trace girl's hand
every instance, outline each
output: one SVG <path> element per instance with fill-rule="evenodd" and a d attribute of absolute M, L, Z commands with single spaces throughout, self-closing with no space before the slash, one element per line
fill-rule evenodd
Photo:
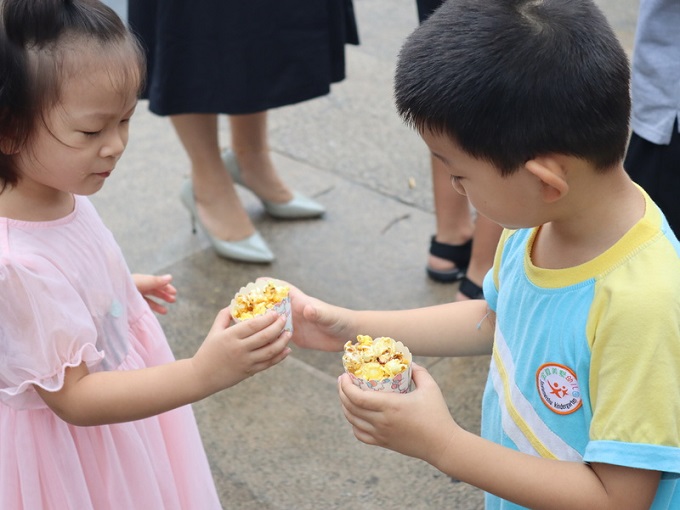
<path fill-rule="evenodd" d="M 352 383 L 349 375 L 343 374 L 339 379 L 339 392 L 343 413 L 352 426 L 355 437 L 366 444 L 384 447 L 406 455 L 418 458 L 435 465 L 445 450 L 457 430 L 461 430 L 451 416 L 446 403 L 438 386 L 425 368 L 413 363 L 411 373 L 417 389 L 407 394 L 391 393 L 363 390 Z"/>
<path fill-rule="evenodd" d="M 284 332 L 285 317 L 272 312 L 229 326 L 231 319 L 230 308 L 225 308 L 219 312 L 208 335 L 192 360 L 200 384 L 204 384 L 208 394 L 230 387 L 253 375 L 270 367 L 285 359 L 291 351 L 287 345 L 290 338 L 290 332 Z"/>
<path fill-rule="evenodd" d="M 292 340 L 298 347 L 326 351 L 341 351 L 347 340 L 352 339 L 357 335 L 352 330 L 350 322 L 352 311 L 328 304 L 320 300 L 307 295 L 299 289 L 287 282 L 290 289 L 291 307 L 294 328 Z"/>
<path fill-rule="evenodd" d="M 132 274 L 133 280 L 137 288 L 151 308 L 155 312 L 163 315 L 167 313 L 167 308 L 150 297 L 154 297 L 168 303 L 175 303 L 177 291 L 174 286 L 170 284 L 172 277 L 170 274 L 159 276 L 140 274 Z"/>

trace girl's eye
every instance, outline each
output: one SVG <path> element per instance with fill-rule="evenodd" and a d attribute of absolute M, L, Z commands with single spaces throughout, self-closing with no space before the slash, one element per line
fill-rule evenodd
<path fill-rule="evenodd" d="M 82 133 L 86 136 L 95 136 L 101 133 L 101 131 L 82 131 Z"/>
<path fill-rule="evenodd" d="M 452 175 L 450 177 L 451 183 L 455 185 L 456 184 L 460 182 L 461 177 Z"/>

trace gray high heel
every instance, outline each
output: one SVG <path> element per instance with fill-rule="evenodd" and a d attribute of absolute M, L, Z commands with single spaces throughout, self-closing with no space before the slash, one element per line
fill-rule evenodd
<path fill-rule="evenodd" d="M 275 257 L 262 237 L 257 231 L 248 238 L 238 241 L 226 241 L 216 238 L 208 232 L 197 213 L 192 184 L 189 179 L 183 183 L 180 195 L 181 200 L 184 205 L 189 211 L 191 216 L 193 232 L 196 233 L 196 224 L 197 222 L 208 238 L 212 246 L 219 256 L 226 258 L 244 262 L 259 263 L 268 263 L 273 261 Z"/>
<path fill-rule="evenodd" d="M 308 197 L 297 192 L 293 191 L 293 199 L 284 203 L 277 203 L 265 200 L 258 197 L 262 203 L 267 213 L 274 217 L 282 219 L 303 219 L 321 217 L 325 212 L 325 207 L 319 203 Z M 229 149 L 222 150 L 222 159 L 227 169 L 236 183 L 252 191 L 242 180 L 240 169 L 234 153 Z"/>

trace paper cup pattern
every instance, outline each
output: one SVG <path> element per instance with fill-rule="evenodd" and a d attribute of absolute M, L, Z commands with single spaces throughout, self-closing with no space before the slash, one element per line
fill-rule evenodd
<path fill-rule="evenodd" d="M 263 314 L 273 309 L 279 314 L 286 317 L 286 322 L 283 330 L 292 332 L 293 328 L 290 298 L 288 293 L 289 288 L 284 282 L 274 279 L 269 279 L 256 282 L 252 282 L 238 290 L 230 304 L 230 308 L 232 316 L 235 322 L 241 322 Z"/>
<path fill-rule="evenodd" d="M 408 393 L 411 388 L 411 374 L 412 356 L 408 348 L 401 342 L 388 337 L 379 337 L 374 340 L 368 335 L 357 335 L 357 343 L 353 344 L 349 340 L 345 345 L 345 351 L 342 359 L 345 370 L 350 376 L 353 383 L 360 388 L 381 391 L 401 393 Z"/>

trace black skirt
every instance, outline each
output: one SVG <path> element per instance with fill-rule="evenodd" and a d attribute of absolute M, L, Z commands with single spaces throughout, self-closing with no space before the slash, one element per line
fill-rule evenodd
<path fill-rule="evenodd" d="M 358 34 L 351 0 L 128 0 L 128 18 L 131 29 L 137 34 L 147 54 L 147 82 L 143 97 L 149 99 L 150 110 L 159 115 L 194 113 L 247 114 L 292 104 L 328 94 L 331 84 L 345 79 L 345 44 L 358 44 Z"/>

